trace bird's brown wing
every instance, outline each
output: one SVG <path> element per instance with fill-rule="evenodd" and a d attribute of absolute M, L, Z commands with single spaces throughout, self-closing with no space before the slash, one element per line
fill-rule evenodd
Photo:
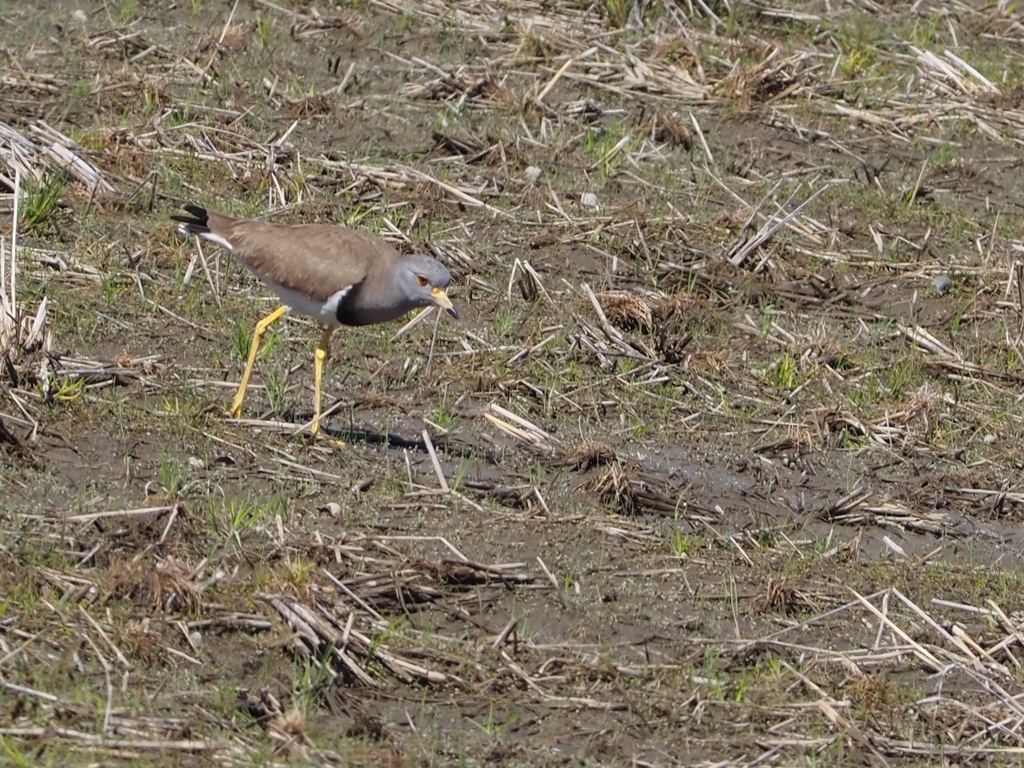
<path fill-rule="evenodd" d="M 264 275 L 277 284 L 306 295 L 315 301 L 324 301 L 339 291 L 362 282 L 371 272 L 380 270 L 385 264 L 394 262 L 399 256 L 396 250 L 380 238 L 358 230 L 335 225 L 318 224 L 276 225 L 252 219 L 236 219 L 207 211 L 210 234 L 223 238 L 230 244 L 234 255 L 259 275 Z"/>

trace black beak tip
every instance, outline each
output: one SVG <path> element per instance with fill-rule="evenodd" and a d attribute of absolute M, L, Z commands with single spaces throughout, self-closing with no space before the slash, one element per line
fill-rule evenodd
<path fill-rule="evenodd" d="M 458 311 L 453 307 L 446 310 L 454 319 L 458 320 L 460 317 Z"/>

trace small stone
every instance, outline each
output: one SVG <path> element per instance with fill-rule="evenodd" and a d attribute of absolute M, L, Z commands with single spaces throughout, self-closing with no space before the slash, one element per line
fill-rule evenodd
<path fill-rule="evenodd" d="M 329 502 L 322 507 L 321 506 L 321 511 L 326 511 L 334 518 L 338 518 L 342 512 L 342 508 L 340 504 L 336 502 Z"/>
<path fill-rule="evenodd" d="M 523 170 L 523 176 L 526 181 L 531 184 L 536 184 L 540 178 L 543 172 L 539 167 L 533 166 L 529 166 Z"/>
<path fill-rule="evenodd" d="M 77 9 L 72 12 L 72 17 L 74 21 L 81 23 L 85 23 L 88 19 L 87 15 L 82 9 Z"/>
<path fill-rule="evenodd" d="M 188 461 L 189 465 L 194 469 L 201 470 L 205 468 L 205 462 L 201 459 L 194 456 L 189 456 Z"/>
<path fill-rule="evenodd" d="M 952 282 L 950 278 L 944 275 L 938 275 L 933 281 L 933 285 L 934 289 L 939 296 L 943 296 L 948 292 L 952 285 Z"/>
<path fill-rule="evenodd" d="M 580 201 L 583 206 L 597 210 L 600 206 L 596 194 L 589 192 L 581 193 Z"/>
<path fill-rule="evenodd" d="M 203 636 L 201 632 L 197 631 L 193 631 L 189 636 L 190 642 L 194 649 L 198 650 L 202 647 L 203 643 Z"/>
<path fill-rule="evenodd" d="M 988 445 L 991 445 L 997 442 L 997 437 L 991 434 L 986 434 L 983 438 L 983 442 Z"/>

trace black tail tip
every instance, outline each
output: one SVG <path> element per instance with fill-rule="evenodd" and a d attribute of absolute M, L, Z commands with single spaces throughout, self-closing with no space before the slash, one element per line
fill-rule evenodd
<path fill-rule="evenodd" d="M 182 207 L 191 216 L 185 216 L 178 214 L 171 214 L 171 219 L 193 227 L 208 228 L 208 212 L 204 207 L 189 204 Z"/>

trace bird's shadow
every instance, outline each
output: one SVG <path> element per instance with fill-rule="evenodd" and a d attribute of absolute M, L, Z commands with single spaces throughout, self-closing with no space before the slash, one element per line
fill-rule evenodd
<path fill-rule="evenodd" d="M 420 437 L 411 438 L 394 432 L 383 433 L 368 429 L 355 427 L 340 428 L 327 421 L 321 421 L 321 433 L 328 437 L 348 443 L 362 443 L 373 446 L 385 446 L 389 449 L 415 450 L 424 454 L 430 454 L 426 442 Z M 455 458 L 475 458 L 482 459 L 492 465 L 498 464 L 498 457 L 492 452 L 452 435 L 431 437 L 436 452 Z"/>

